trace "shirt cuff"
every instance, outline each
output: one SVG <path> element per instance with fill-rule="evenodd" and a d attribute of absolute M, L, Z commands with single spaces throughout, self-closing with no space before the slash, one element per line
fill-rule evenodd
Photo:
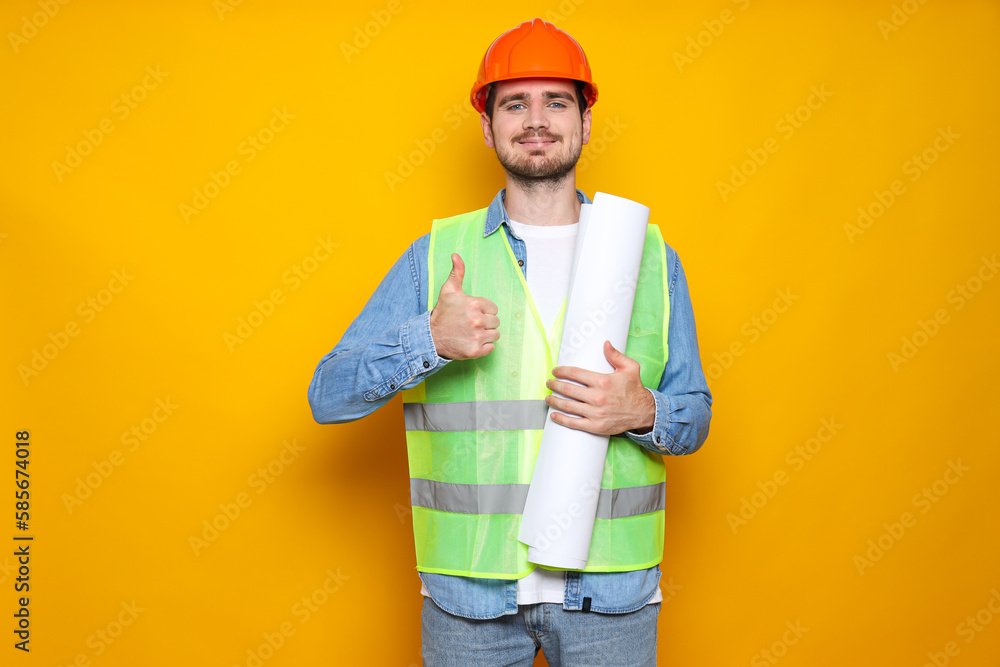
<path fill-rule="evenodd" d="M 670 413 L 669 399 L 666 395 L 646 387 L 653 397 L 655 406 L 654 425 L 648 433 L 638 434 L 632 431 L 626 431 L 625 435 L 641 446 L 660 453 L 671 453 L 667 445 L 670 441 L 667 434 L 669 424 L 668 417 Z"/>
<path fill-rule="evenodd" d="M 451 361 L 437 354 L 430 327 L 430 309 L 419 316 L 410 320 L 404 325 L 401 338 L 407 361 L 412 377 L 431 373 Z"/>
<path fill-rule="evenodd" d="M 428 375 L 434 372 L 450 361 L 438 355 L 431 336 L 428 311 L 404 323 L 400 330 L 400 341 L 403 359 L 397 370 L 391 377 L 364 393 L 363 397 L 367 401 L 379 400 L 396 392 L 419 384 Z"/>

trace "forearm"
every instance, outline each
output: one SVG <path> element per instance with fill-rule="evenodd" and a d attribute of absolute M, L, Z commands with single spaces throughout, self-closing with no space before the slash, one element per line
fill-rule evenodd
<path fill-rule="evenodd" d="M 426 255 L 428 236 L 425 235 L 413 243 L 393 266 L 334 348 L 318 364 L 309 387 L 308 397 L 314 418 L 318 423 L 342 423 L 360 419 L 387 403 L 398 391 L 415 386 L 430 374 L 441 368 L 448 360 L 438 356 L 431 336 L 426 299 L 422 296 L 426 279 Z"/>
<path fill-rule="evenodd" d="M 370 414 L 389 401 L 398 391 L 414 387 L 449 361 L 436 354 L 429 326 L 429 310 L 355 348 L 343 346 L 344 341 L 321 360 L 316 369 L 309 388 L 308 396 L 314 419 L 320 423 L 343 423 L 353 421 Z"/>
<path fill-rule="evenodd" d="M 647 388 L 654 398 L 655 404 L 654 426 L 644 433 L 630 431 L 624 434 L 641 446 L 655 453 L 673 455 L 684 455 L 693 453 L 698 450 L 707 438 L 711 416 L 710 397 L 699 392 L 670 396 L 651 388 Z"/>

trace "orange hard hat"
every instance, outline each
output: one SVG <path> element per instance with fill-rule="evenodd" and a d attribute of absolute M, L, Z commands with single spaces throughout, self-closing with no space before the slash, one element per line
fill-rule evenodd
<path fill-rule="evenodd" d="M 499 36 L 487 50 L 479 69 L 478 78 L 471 91 L 471 103 L 478 112 L 484 112 L 490 84 L 500 81 L 532 77 L 563 78 L 576 80 L 586 83 L 583 92 L 589 107 L 596 102 L 598 94 L 585 53 L 577 41 L 567 33 L 550 23 L 539 18 L 524 22 Z"/>

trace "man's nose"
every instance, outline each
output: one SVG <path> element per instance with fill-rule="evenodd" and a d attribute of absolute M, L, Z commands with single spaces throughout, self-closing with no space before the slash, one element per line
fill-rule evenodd
<path fill-rule="evenodd" d="M 532 129 L 547 128 L 550 124 L 544 108 L 544 104 L 532 104 L 529 108 L 528 114 L 526 114 L 524 124 L 525 129 Z"/>

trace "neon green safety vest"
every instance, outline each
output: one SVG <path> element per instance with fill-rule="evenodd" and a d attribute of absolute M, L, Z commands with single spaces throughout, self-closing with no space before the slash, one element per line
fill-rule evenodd
<path fill-rule="evenodd" d="M 432 307 L 452 267 L 451 252 L 458 252 L 468 269 L 464 277 L 463 292 L 492 299 L 498 307 L 500 337 L 493 352 L 479 359 L 453 360 L 416 387 L 402 391 L 410 476 L 412 513 L 418 572 L 518 580 L 536 567 L 527 561 L 527 546 L 517 540 L 519 525 L 547 414 L 544 397 L 551 392 L 545 385 L 557 360 L 566 307 L 565 302 L 547 339 L 524 277 L 502 229 L 484 238 L 485 209 L 432 222 L 428 261 L 428 310 Z M 586 572 L 628 571 L 651 567 L 661 561 L 664 537 L 665 470 L 662 456 L 648 451 L 626 437 L 610 438 Z M 657 225 L 648 225 L 625 354 L 639 362 L 643 385 L 656 389 L 666 364 L 669 309 L 665 247 Z"/>

